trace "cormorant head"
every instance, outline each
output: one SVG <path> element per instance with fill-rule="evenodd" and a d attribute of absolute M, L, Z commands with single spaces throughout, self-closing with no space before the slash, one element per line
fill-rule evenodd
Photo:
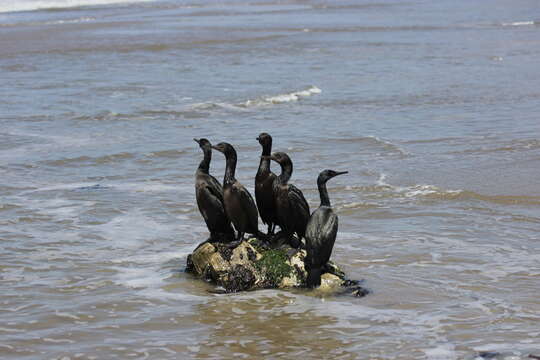
<path fill-rule="evenodd" d="M 322 183 L 326 183 L 328 180 L 336 176 L 349 173 L 348 172 L 348 171 L 337 172 L 337 171 L 326 169 L 328 170 L 323 170 L 319 175 L 317 181 L 318 184 Z"/>
<path fill-rule="evenodd" d="M 197 139 L 194 138 L 193 140 L 198 143 L 200 148 L 203 149 L 212 146 L 210 142 L 205 138 Z"/>
<path fill-rule="evenodd" d="M 231 144 L 225 142 L 221 142 L 221 143 L 211 146 L 214 149 L 224 154 L 226 158 L 228 158 L 232 156 L 236 156 L 236 152 L 232 145 L 229 145 Z"/>
<path fill-rule="evenodd" d="M 291 159 L 290 158 L 286 153 L 282 152 L 274 152 L 270 157 L 270 159 L 275 161 L 281 165 L 288 163 L 292 163 Z"/>
<path fill-rule="evenodd" d="M 272 144 L 272 137 L 267 133 L 264 132 L 260 134 L 259 135 L 256 139 L 262 146 L 269 145 L 271 146 Z"/>

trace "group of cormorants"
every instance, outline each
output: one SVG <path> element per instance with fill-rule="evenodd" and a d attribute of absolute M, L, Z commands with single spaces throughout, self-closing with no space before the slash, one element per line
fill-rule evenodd
<path fill-rule="evenodd" d="M 256 138 L 262 147 L 259 167 L 255 179 L 255 202 L 249 192 L 235 177 L 237 154 L 233 146 L 225 141 L 213 146 L 207 139 L 195 139 L 204 154 L 204 158 L 200 163 L 196 173 L 196 196 L 198 207 L 211 234 L 208 241 L 228 243 L 232 248 L 242 242 L 245 233 L 252 234 L 272 247 L 277 247 L 287 242 L 294 248 L 304 246 L 300 240 L 304 237 L 307 254 L 305 263 L 308 274 L 307 285 L 313 287 L 320 286 L 322 270 L 330 259 L 338 228 L 338 219 L 331 206 L 325 182 L 334 177 L 348 172 L 325 170 L 318 175 L 317 183 L 321 202 L 319 208 L 310 214 L 309 206 L 302 192 L 295 186 L 288 183 L 293 173 L 293 164 L 289 156 L 283 152 L 272 153 L 272 137 L 266 133 L 262 133 Z M 226 161 L 226 166 L 223 185 L 210 174 L 209 170 L 212 154 L 212 148 L 224 154 Z M 281 166 L 279 177 L 270 170 L 271 159 Z M 266 235 L 258 230 L 258 217 L 259 213 L 264 224 L 268 226 Z M 280 227 L 281 232 L 275 233 L 276 225 Z"/>

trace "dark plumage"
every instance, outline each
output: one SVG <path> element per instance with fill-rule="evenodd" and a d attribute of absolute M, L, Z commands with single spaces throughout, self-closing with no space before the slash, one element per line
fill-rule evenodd
<path fill-rule="evenodd" d="M 209 174 L 209 168 L 212 154 L 211 143 L 205 138 L 199 140 L 193 139 L 198 143 L 204 154 L 204 158 L 200 163 L 196 173 L 196 181 L 195 185 L 197 205 L 205 221 L 210 232 L 210 241 L 215 241 L 219 240 L 230 241 L 234 240 L 234 231 L 228 218 L 225 213 L 223 198 L 223 190 L 221 184 L 213 176 Z"/>
<path fill-rule="evenodd" d="M 343 172 L 338 172 L 331 170 L 324 170 L 318 175 L 317 183 L 321 201 L 320 207 L 314 211 L 309 220 L 306 230 L 306 245 L 307 255 L 305 263 L 308 274 L 307 283 L 308 287 L 316 287 L 320 285 L 321 279 L 322 268 L 326 265 L 330 258 L 335 241 L 338 228 L 338 218 L 331 206 L 326 186 L 326 182 L 330 179 L 336 176 L 347 173 L 347 171 Z"/>
<path fill-rule="evenodd" d="M 259 236 L 258 225 L 258 212 L 254 201 L 251 195 L 243 185 L 235 179 L 235 174 L 237 159 L 237 155 L 235 150 L 232 145 L 223 142 L 211 147 L 219 151 L 225 155 L 226 161 L 226 167 L 223 185 L 223 192 L 225 211 L 238 233 L 237 240 L 242 240 L 245 233 L 253 234 Z"/>
<path fill-rule="evenodd" d="M 286 153 L 280 152 L 276 152 L 270 158 L 280 164 L 281 168 L 281 173 L 274 183 L 274 194 L 277 217 L 277 223 L 281 228 L 286 237 L 290 242 L 293 247 L 299 247 L 300 243 L 293 238 L 293 233 L 298 234 L 298 240 L 305 236 L 305 231 L 310 215 L 309 206 L 302 192 L 296 187 L 288 183 L 293 171 L 293 165 L 291 159 Z"/>
<path fill-rule="evenodd" d="M 268 235 L 273 235 L 277 218 L 273 190 L 274 182 L 277 177 L 270 169 L 270 159 L 272 144 L 272 137 L 266 133 L 261 133 L 257 138 L 262 147 L 262 154 L 258 170 L 255 179 L 255 196 L 258 210 L 263 223 L 268 226 Z"/>

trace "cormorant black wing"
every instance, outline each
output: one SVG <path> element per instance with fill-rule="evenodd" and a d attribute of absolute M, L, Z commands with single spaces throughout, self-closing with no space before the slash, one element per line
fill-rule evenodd
<path fill-rule="evenodd" d="M 200 211 L 210 231 L 225 231 L 222 229 L 227 222 L 223 203 L 217 195 L 216 197 L 216 188 L 208 184 L 205 184 L 197 189 L 197 198 Z"/>
<path fill-rule="evenodd" d="M 214 195 L 215 196 L 223 203 L 224 200 L 223 195 L 223 188 L 221 184 L 216 178 L 211 175 L 208 175 L 207 180 L 207 184 L 209 188 L 209 189 Z"/>
<path fill-rule="evenodd" d="M 241 184 L 237 181 L 234 185 L 233 188 L 239 193 L 240 197 L 241 205 L 243 209 L 248 216 L 251 228 L 250 231 L 254 231 L 253 234 L 256 234 L 256 231 L 258 231 L 258 211 L 253 198 L 247 189 Z"/>
<path fill-rule="evenodd" d="M 308 253 L 313 254 L 313 265 L 318 266 L 322 266 L 326 264 L 330 258 L 335 241 L 338 229 L 338 218 L 330 207 L 320 207 L 313 212 L 306 229 L 306 245 L 308 249 Z"/>
<path fill-rule="evenodd" d="M 310 217 L 310 211 L 309 206 L 302 192 L 298 188 L 293 185 L 289 185 L 288 197 L 290 205 L 293 209 L 296 217 L 296 223 L 295 230 L 301 238 L 305 235 L 305 230 Z"/>

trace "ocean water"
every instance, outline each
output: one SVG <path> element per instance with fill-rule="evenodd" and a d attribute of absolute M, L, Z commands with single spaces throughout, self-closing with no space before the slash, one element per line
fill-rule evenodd
<path fill-rule="evenodd" d="M 540 355 L 540 114 L 540 8 L 537 1 L 252 0 L 204 0 L 127 2 L 103 0 L 0 1 L 0 359 L 216 359 L 265 357 L 275 359 L 481 359 L 485 352 L 505 360 L 527 359 L 530 354 Z M 294 161 L 293 183 L 303 190 L 313 210 L 319 205 L 315 179 L 322 169 L 348 170 L 350 174 L 331 180 L 328 191 L 341 221 L 333 257 L 353 279 L 362 279 L 372 293 L 360 299 L 347 296 L 317 297 L 307 291 L 263 291 L 223 295 L 212 293 L 213 287 L 183 272 L 187 256 L 208 234 L 195 203 L 194 172 L 202 156 L 192 137 L 234 143 L 239 155 L 237 176 L 251 191 L 261 149 L 255 139 L 262 130 L 274 135 L 274 149 L 288 152 Z M 225 166 L 222 154 L 214 154 L 210 171 L 221 180 Z"/>

